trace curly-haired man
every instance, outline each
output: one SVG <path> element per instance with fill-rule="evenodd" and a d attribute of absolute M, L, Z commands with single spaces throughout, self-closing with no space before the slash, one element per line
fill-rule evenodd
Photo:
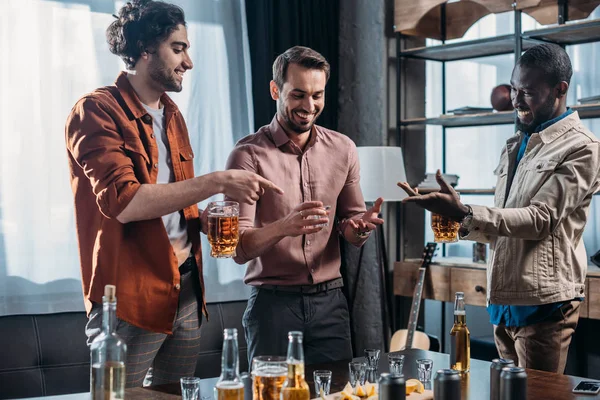
<path fill-rule="evenodd" d="M 217 193 L 222 193 L 242 203 L 254 203 L 266 189 L 282 191 L 262 177 L 248 171 L 225 171 L 194 177 L 193 153 L 184 119 L 177 107 L 164 92 L 181 91 L 184 74 L 193 67 L 188 51 L 189 47 L 184 12 L 177 6 L 157 1 L 139 0 L 126 3 L 107 30 L 107 39 L 111 52 L 123 58 L 129 71 L 120 73 L 114 85 L 100 88 L 80 99 L 73 108 L 66 125 L 66 141 L 74 198 L 84 297 L 89 320 L 85 331 L 90 343 L 99 334 L 102 316 L 102 295 L 105 284 L 116 285 L 119 300 L 117 332 L 128 345 L 126 365 L 127 387 L 141 386 L 148 371 L 152 366 L 151 383 L 159 384 L 178 380 L 182 376 L 193 375 L 196 365 L 202 315 L 205 310 L 200 241 L 201 224 L 197 203 Z"/>

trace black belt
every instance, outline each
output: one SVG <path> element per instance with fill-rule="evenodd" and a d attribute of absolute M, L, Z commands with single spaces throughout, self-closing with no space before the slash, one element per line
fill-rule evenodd
<path fill-rule="evenodd" d="M 257 288 L 284 292 L 290 293 L 307 294 L 314 294 L 334 289 L 343 287 L 343 278 L 337 278 L 332 280 L 312 285 L 266 285 L 264 284 Z"/>
<path fill-rule="evenodd" d="M 195 256 L 191 255 L 179 266 L 179 267 L 180 276 L 192 271 L 195 268 L 197 268 L 195 260 Z"/>

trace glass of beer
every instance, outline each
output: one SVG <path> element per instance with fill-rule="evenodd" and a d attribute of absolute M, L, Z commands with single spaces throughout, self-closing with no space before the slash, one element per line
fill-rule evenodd
<path fill-rule="evenodd" d="M 287 365 L 285 357 L 277 356 L 259 356 L 253 358 L 252 363 L 253 391 L 253 400 L 280 400 L 280 394 L 282 386 L 287 378 Z"/>
<path fill-rule="evenodd" d="M 238 228 L 239 208 L 239 203 L 232 201 L 218 201 L 209 203 L 208 208 L 208 240 L 211 246 L 211 256 L 217 258 L 229 258 L 236 255 L 236 249 L 239 238 Z"/>
<path fill-rule="evenodd" d="M 460 223 L 448 218 L 432 212 L 431 217 L 431 225 L 434 235 L 434 242 L 439 243 L 452 243 L 458 241 L 458 232 L 460 227 Z"/>

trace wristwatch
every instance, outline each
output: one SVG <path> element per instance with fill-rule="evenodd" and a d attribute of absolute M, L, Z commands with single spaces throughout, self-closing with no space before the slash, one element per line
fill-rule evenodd
<path fill-rule="evenodd" d="M 473 215 L 473 211 L 471 206 L 469 205 L 465 205 L 468 209 L 467 213 L 462 220 L 460 224 L 462 228 L 469 230 L 470 227 L 472 223 Z"/>

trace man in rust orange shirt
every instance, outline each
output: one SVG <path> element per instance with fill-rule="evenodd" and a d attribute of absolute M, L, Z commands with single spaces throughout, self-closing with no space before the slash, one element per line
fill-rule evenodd
<path fill-rule="evenodd" d="M 181 90 L 184 73 L 193 67 L 188 51 L 189 44 L 183 10 L 175 5 L 147 0 L 127 2 L 106 32 L 111 52 L 122 57 L 131 72 L 119 74 L 114 86 L 100 88 L 80 99 L 73 108 L 66 125 L 66 142 L 75 203 L 76 225 L 79 244 L 84 300 L 89 319 L 86 327 L 89 343 L 100 333 L 103 289 L 106 284 L 116 285 L 118 301 L 117 316 L 117 332 L 128 345 L 126 365 L 127 386 L 141 386 L 148 371 L 152 366 L 151 384 L 177 381 L 180 377 L 194 375 L 198 350 L 202 312 L 206 310 L 202 275 L 199 210 L 196 203 L 220 192 L 242 203 L 253 204 L 266 189 L 282 191 L 262 177 L 248 171 L 225 171 L 194 177 L 193 152 L 183 116 L 165 92 Z"/>
<path fill-rule="evenodd" d="M 243 320 L 250 359 L 256 355 L 286 355 L 288 331 L 301 331 L 304 335 L 304 353 L 307 364 L 352 358 L 348 305 L 341 288 L 343 284 L 340 272 L 340 237 L 357 246 L 362 246 L 375 226 L 384 222 L 378 216 L 383 199 L 379 198 L 372 208 L 366 209 L 360 186 L 359 162 L 356 147 L 347 136 L 314 124 L 324 108 L 325 90 L 330 70 L 329 64 L 321 54 L 309 48 L 296 46 L 277 57 L 273 65 L 273 79 L 270 84 L 271 97 L 277 102 L 277 112 L 271 123 L 239 141 L 229 158 L 227 167 L 255 172 L 283 188 L 285 195 L 266 194 L 255 204 L 240 205 L 240 239 L 235 260 L 239 263 L 249 262 L 244 282 L 253 288 Z"/>

